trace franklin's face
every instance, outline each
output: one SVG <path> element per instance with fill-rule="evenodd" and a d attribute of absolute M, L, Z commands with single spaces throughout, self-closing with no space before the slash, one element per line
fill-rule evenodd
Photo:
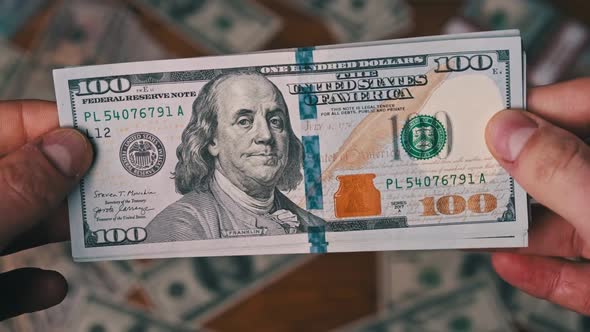
<path fill-rule="evenodd" d="M 259 76 L 238 76 L 229 79 L 219 84 L 217 93 L 218 113 L 218 124 L 217 131 L 212 143 L 209 147 L 209 151 L 217 160 L 217 165 L 221 172 L 233 183 L 246 192 L 257 189 L 251 187 L 260 186 L 274 188 L 287 163 L 289 142 L 286 107 L 270 82 Z"/>

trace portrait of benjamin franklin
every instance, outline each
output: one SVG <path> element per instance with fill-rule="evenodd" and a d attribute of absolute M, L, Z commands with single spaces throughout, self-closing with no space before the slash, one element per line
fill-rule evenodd
<path fill-rule="evenodd" d="M 287 107 L 281 92 L 271 81 L 258 73 L 246 72 L 234 72 L 220 75 L 203 86 L 193 104 L 191 119 L 182 134 L 181 142 L 177 149 L 178 162 L 173 175 L 176 191 L 184 196 L 165 208 L 147 226 L 147 242 L 161 242 L 251 236 L 291 234 L 306 231 L 306 227 L 324 225 L 323 220 L 299 207 L 282 193 L 295 189 L 303 178 L 301 168 L 303 157 L 303 145 L 292 129 Z"/>

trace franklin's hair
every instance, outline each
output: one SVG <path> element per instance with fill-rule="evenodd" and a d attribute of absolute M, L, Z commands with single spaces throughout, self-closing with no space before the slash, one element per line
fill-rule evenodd
<path fill-rule="evenodd" d="M 286 166 L 277 183 L 277 189 L 284 191 L 295 189 L 302 179 L 301 164 L 303 157 L 303 147 L 301 142 L 294 133 L 291 126 L 287 108 L 282 94 L 278 88 L 264 76 L 255 72 L 230 72 L 218 76 L 204 85 L 193 104 L 191 119 L 182 134 L 182 140 L 176 151 L 178 161 L 173 174 L 177 193 L 185 194 L 191 191 L 203 191 L 209 189 L 209 182 L 213 174 L 215 162 L 215 157 L 209 153 L 208 147 L 212 142 L 217 130 L 217 120 L 219 89 L 220 84 L 230 78 L 245 76 L 255 76 L 260 77 L 272 84 L 278 97 L 285 107 L 286 117 L 286 127 L 289 139 L 288 158 Z"/>

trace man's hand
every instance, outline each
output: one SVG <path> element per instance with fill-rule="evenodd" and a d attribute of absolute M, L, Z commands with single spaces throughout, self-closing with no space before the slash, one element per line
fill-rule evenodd
<path fill-rule="evenodd" d="M 58 117 L 55 103 L 36 101 L 20 101 L 18 102 L 0 102 L 0 255 L 6 254 L 52 242 L 62 241 L 69 238 L 66 199 L 68 193 L 90 166 L 92 159 L 92 149 L 87 139 L 77 131 L 70 129 L 58 129 Z M 25 268 L 7 272 L 0 275 L 0 320 L 24 313 L 45 309 L 61 302 L 67 291 L 67 282 L 58 272 L 31 268 Z"/>
<path fill-rule="evenodd" d="M 586 78 L 531 90 L 528 99 L 528 112 L 513 110 L 501 111 L 490 120 L 486 132 L 486 140 L 492 154 L 525 190 L 543 206 L 534 206 L 532 210 L 532 223 L 529 235 L 529 247 L 510 252 L 495 252 L 492 257 L 494 268 L 504 280 L 534 296 L 540 297 L 587 315 L 590 314 L 590 264 L 568 260 L 561 258 L 590 258 L 590 149 L 582 139 L 590 137 L 590 78 Z"/>

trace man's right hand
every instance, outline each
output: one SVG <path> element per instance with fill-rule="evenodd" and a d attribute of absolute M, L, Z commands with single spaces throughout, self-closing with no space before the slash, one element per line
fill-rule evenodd
<path fill-rule="evenodd" d="M 590 149 L 582 139 L 590 137 L 590 78 L 586 78 L 530 90 L 528 100 L 528 112 L 520 110 L 508 110 L 498 113 L 490 120 L 486 132 L 486 140 L 492 154 L 498 161 L 531 196 L 543 205 L 533 207 L 528 247 L 510 252 L 495 252 L 492 257 L 494 268 L 501 277 L 511 284 L 534 296 L 542 298 L 587 315 L 590 314 L 590 264 L 574 262 L 560 257 L 590 258 Z"/>

